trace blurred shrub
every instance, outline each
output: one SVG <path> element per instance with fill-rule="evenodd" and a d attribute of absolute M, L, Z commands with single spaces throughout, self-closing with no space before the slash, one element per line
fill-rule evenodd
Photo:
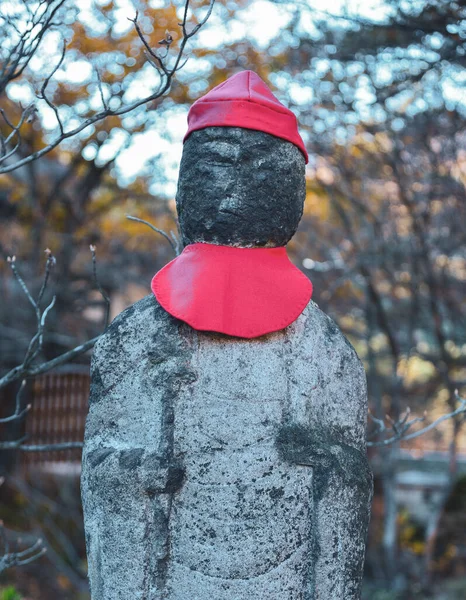
<path fill-rule="evenodd" d="M 425 545 L 425 528 L 421 525 L 409 514 L 407 510 L 401 509 L 398 516 L 400 548 L 409 550 L 414 554 L 420 556 L 424 555 Z"/>
<path fill-rule="evenodd" d="M 21 596 L 12 585 L 7 587 L 0 590 L 0 600 L 22 600 Z"/>
<path fill-rule="evenodd" d="M 379 589 L 377 590 L 371 587 L 371 589 L 367 589 L 363 595 L 363 600 L 401 600 L 400 595 L 396 591 L 390 590 Z"/>
<path fill-rule="evenodd" d="M 435 596 L 436 600 L 464 600 L 466 597 L 466 578 L 462 578 L 460 579 L 452 580 L 445 582 L 441 584 L 441 591 Z"/>

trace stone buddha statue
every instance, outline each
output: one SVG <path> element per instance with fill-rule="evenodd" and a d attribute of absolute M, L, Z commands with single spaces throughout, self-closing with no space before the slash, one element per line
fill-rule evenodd
<path fill-rule="evenodd" d="M 153 277 L 151 294 L 120 314 L 97 343 L 92 362 L 92 383 L 86 427 L 81 484 L 92 600 L 359 600 L 373 482 L 366 455 L 367 390 L 363 364 L 335 323 L 312 301 L 312 283 L 287 257 L 286 245 L 295 232 L 303 211 L 307 154 L 293 113 L 281 105 L 257 74 L 243 70 L 210 92 L 191 106 L 183 149 L 176 202 L 184 250 Z"/>

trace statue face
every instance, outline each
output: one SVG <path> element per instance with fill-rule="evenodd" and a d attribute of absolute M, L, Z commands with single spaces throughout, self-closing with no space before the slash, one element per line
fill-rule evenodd
<path fill-rule="evenodd" d="M 294 144 L 263 132 L 235 127 L 211 127 L 191 133 L 184 145 L 176 201 L 184 244 L 202 242 L 245 247 L 272 247 L 285 245 L 295 232 L 302 214 L 305 195 L 305 159 L 301 152 Z"/>

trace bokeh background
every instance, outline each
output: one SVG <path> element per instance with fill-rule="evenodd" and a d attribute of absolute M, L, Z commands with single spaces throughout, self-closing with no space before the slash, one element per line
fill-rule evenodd
<path fill-rule="evenodd" d="M 139 29 L 151 49 L 169 48 L 168 62 L 182 40 L 179 24 L 185 6 L 180 2 L 116 0 L 3 0 L 0 10 L 0 134 L 5 141 L 28 107 L 28 116 L 21 125 L 21 144 L 9 159 L 0 163 L 0 376 L 22 362 L 37 328 L 36 314 L 6 258 L 10 256 L 31 292 L 37 295 L 43 283 L 48 248 L 56 259 L 43 298 L 44 307 L 56 296 L 35 362 L 47 361 L 103 332 L 107 309 L 101 290 L 110 300 L 110 319 L 150 292 L 150 277 L 175 255 L 168 240 L 141 223 L 126 219 L 129 214 L 176 235 L 175 193 L 187 112 L 192 102 L 231 75 L 246 68 L 258 73 L 282 102 L 296 113 L 309 154 L 305 212 L 297 234 L 288 246 L 290 258 L 314 282 L 314 301 L 334 318 L 354 346 L 366 367 L 371 415 L 368 426 L 369 452 L 376 483 L 366 562 L 364 597 L 371 600 L 454 599 L 466 598 L 466 443 L 463 413 L 445 419 L 422 435 L 411 435 L 457 409 L 466 392 L 466 1 L 377 0 L 344 1 L 216 0 L 210 19 L 187 43 L 184 63 L 165 94 L 122 115 L 112 114 L 68 138 L 36 160 L 13 169 L 12 163 L 44 149 L 60 135 L 57 113 L 66 131 L 77 127 L 106 104 L 113 111 L 149 96 L 161 81 L 131 20 L 138 10 Z M 88 600 L 85 551 L 79 488 L 80 449 L 37 453 L 0 448 L 0 464 L 5 478 L 0 490 L 1 543 L 17 550 L 41 539 L 48 552 L 35 560 L 0 573 L 0 600 Z M 22 405 L 33 405 L 24 418 L 0 424 L 1 443 L 26 434 L 38 444 L 82 440 L 89 382 L 89 351 L 47 373 L 27 380 L 19 396 Z M 13 78 L 7 76 L 20 40 L 34 33 L 38 18 L 52 17 L 25 64 L 19 60 Z M 13 412 L 20 380 L 0 388 L 2 418 Z M 198 0 L 188 9 L 191 28 L 207 14 L 208 5 Z M 403 419 L 418 420 L 400 437 Z M 95 247 L 97 282 L 90 244 Z M 47 78 L 47 99 L 40 93 Z"/>

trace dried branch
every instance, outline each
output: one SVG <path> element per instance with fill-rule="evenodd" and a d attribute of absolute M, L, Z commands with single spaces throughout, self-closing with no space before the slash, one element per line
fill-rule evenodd
<path fill-rule="evenodd" d="M 31 404 L 29 404 L 21 411 L 21 399 L 22 393 L 26 385 L 26 380 L 23 380 L 18 391 L 16 395 L 15 404 L 15 410 L 13 414 L 9 416 L 4 418 L 0 418 L 0 423 L 5 423 L 21 419 L 31 408 Z"/>
<path fill-rule="evenodd" d="M 97 274 L 96 248 L 94 245 L 90 245 L 91 255 L 92 253 L 93 272 L 94 280 L 97 287 L 104 300 L 106 306 L 104 324 L 105 322 L 105 329 L 108 325 L 110 312 L 110 299 L 101 286 Z"/>
<path fill-rule="evenodd" d="M 416 417 L 410 420 L 407 419 L 411 413 L 409 407 L 397 422 L 393 421 L 387 414 L 386 418 L 389 424 L 388 427 L 384 420 L 376 418 L 369 410 L 369 417 L 376 426 L 375 431 L 371 432 L 368 437 L 370 438 L 386 434 L 395 434 L 385 439 L 377 441 L 368 441 L 367 446 L 375 447 L 386 446 L 395 442 L 402 441 L 407 441 L 421 436 L 437 427 L 441 422 L 454 418 L 459 415 L 466 415 L 466 398 L 464 399 L 459 396 L 458 390 L 455 390 L 455 396 L 460 405 L 455 410 L 440 417 L 425 427 L 419 430 L 409 434 L 406 433 L 417 423 L 424 422 L 427 416 L 427 412 L 421 417 Z"/>
<path fill-rule="evenodd" d="M 50 108 L 54 111 L 60 131 L 61 135 L 65 134 L 64 133 L 64 127 L 59 115 L 58 109 L 51 101 L 46 94 L 46 89 L 51 79 L 55 74 L 62 64 L 64 60 L 66 51 L 66 42 L 64 41 L 61 55 L 59 60 L 57 64 L 52 71 L 46 78 L 37 97 L 44 100 Z"/>
<path fill-rule="evenodd" d="M 27 379 L 49 371 L 74 359 L 92 348 L 100 336 L 95 337 L 83 343 L 51 360 L 36 365 L 32 364 L 42 350 L 47 317 L 55 303 L 55 296 L 43 311 L 40 304 L 48 284 L 51 270 L 56 265 L 56 260 L 51 251 L 46 249 L 47 259 L 44 278 L 37 300 L 34 299 L 16 266 L 16 257 L 8 257 L 8 261 L 15 277 L 34 310 L 36 314 L 37 330 L 30 342 L 22 363 L 12 369 L 0 378 L 0 389 L 15 381 Z M 95 248 L 91 247 L 93 262 L 94 276 L 96 284 L 106 303 L 106 316 L 105 320 L 107 325 L 110 308 L 110 300 L 101 287 L 97 277 L 96 265 Z M 16 411 L 11 417 L 18 418 L 20 413 Z M 14 418 L 7 417 L 8 421 Z"/>
<path fill-rule="evenodd" d="M 134 25 L 138 36 L 146 49 L 145 55 L 152 64 L 154 64 L 151 59 L 155 60 L 156 65 L 161 69 L 166 76 L 168 76 L 169 72 L 163 62 L 164 57 L 161 57 L 157 52 L 152 50 L 144 36 L 141 30 L 137 21 L 139 12 L 137 11 L 134 19 L 128 18 Z M 167 53 L 168 55 L 168 48 Z"/>
<path fill-rule="evenodd" d="M 96 67 L 95 70 L 98 82 L 98 86 L 102 104 L 105 110 L 108 110 L 108 106 L 105 99 L 103 91 L 102 82 L 101 76 L 98 69 Z"/>
<path fill-rule="evenodd" d="M 23 6 L 29 15 L 19 14 L 17 20 L 20 27 L 16 24 L 13 18 L 2 14 L 5 29 L 5 35 L 13 39 L 13 32 L 8 30 L 9 26 L 17 35 L 17 42 L 2 57 L 2 66 L 0 72 L 0 93 L 4 92 L 7 85 L 12 81 L 20 77 L 36 52 L 44 36 L 48 32 L 61 24 L 53 20 L 67 0 L 51 0 L 46 2 L 40 2 L 33 12 L 26 1 Z"/>
<path fill-rule="evenodd" d="M 170 234 L 168 234 L 163 230 L 156 227 L 147 221 L 139 218 L 128 215 L 126 215 L 126 218 L 133 221 L 142 223 L 146 225 L 156 232 L 163 236 L 167 240 L 171 246 L 174 252 L 177 257 L 180 253 L 180 247 L 181 243 L 179 238 L 177 238 L 173 231 L 170 231 Z"/>
<path fill-rule="evenodd" d="M 6 258 L 15 277 L 36 313 L 37 325 L 37 331 L 31 340 L 23 360 L 22 366 L 26 369 L 38 355 L 41 351 L 43 346 L 43 337 L 47 316 L 54 305 L 56 300 L 55 295 L 47 307 L 42 311 L 39 304 L 32 296 L 26 284 L 19 273 L 16 267 L 16 256 Z M 46 271 L 38 298 L 42 299 L 44 293 L 47 285 L 51 268 L 56 264 L 56 260 L 49 250 L 47 256 Z"/>
<path fill-rule="evenodd" d="M 142 33 L 137 21 L 138 17 L 138 12 L 134 19 L 128 19 L 134 23 L 137 33 L 145 48 L 145 53 L 149 63 L 156 69 L 161 78 L 161 83 L 156 91 L 144 98 L 122 106 L 115 110 L 110 109 L 103 96 L 101 79 L 98 73 L 98 84 L 104 108 L 85 120 L 79 125 L 69 131 L 65 131 L 59 116 L 58 109 L 46 95 L 46 88 L 51 78 L 63 62 L 65 54 L 65 45 L 60 59 L 56 67 L 44 82 L 39 95 L 55 113 L 60 131 L 56 139 L 39 150 L 7 164 L 7 159 L 16 153 L 21 143 L 21 134 L 20 130 L 26 120 L 35 114 L 36 108 L 33 104 L 24 110 L 17 125 L 13 125 L 7 118 L 3 111 L 1 112 L 11 131 L 5 140 L 1 135 L 0 154 L 0 174 L 7 173 L 38 159 L 48 153 L 65 140 L 76 135 L 91 125 L 110 116 L 119 116 L 127 113 L 162 96 L 170 89 L 174 75 L 186 64 L 182 60 L 187 42 L 194 36 L 207 21 L 212 12 L 215 0 L 210 0 L 205 16 L 188 32 L 188 14 L 191 0 L 185 0 L 184 15 L 180 25 L 183 35 L 171 66 L 168 61 L 171 51 L 173 38 L 168 31 L 165 38 L 159 42 L 166 50 L 162 54 L 152 49 Z M 15 71 L 17 63 L 12 70 L 10 69 L 5 77 L 17 77 L 23 71 L 24 65 L 19 72 Z M 9 144 L 15 136 L 17 140 L 16 145 L 9 150 Z M 19 43 L 18 53 L 24 52 L 24 46 Z M 52 26 L 52 22 L 47 19 L 46 26 Z M 33 48 L 31 56 L 37 48 L 38 42 Z"/>
<path fill-rule="evenodd" d="M 0 134 L 2 141 L 2 146 L 5 150 L 0 158 L 0 163 L 7 160 L 10 156 L 14 155 L 19 148 L 20 148 L 22 139 L 20 133 L 20 129 L 25 122 L 29 122 L 34 118 L 37 111 L 35 104 L 29 104 L 23 111 L 17 125 L 13 125 L 6 116 L 4 109 L 0 108 L 0 113 L 5 121 L 12 131 L 10 133 L 5 139 L 1 133 Z M 16 135 L 17 140 L 16 144 L 9 152 L 7 150 L 8 145 Z"/>
<path fill-rule="evenodd" d="M 46 257 L 47 255 L 46 265 L 43 283 L 38 296 L 37 303 L 40 304 L 47 286 L 52 268 L 56 265 L 56 260 L 52 253 L 50 249 L 47 248 L 45 251 Z"/>

